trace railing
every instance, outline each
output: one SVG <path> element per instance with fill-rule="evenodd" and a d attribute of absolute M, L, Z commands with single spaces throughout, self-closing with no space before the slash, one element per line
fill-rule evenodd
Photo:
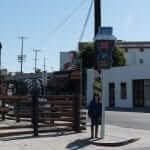
<path fill-rule="evenodd" d="M 70 95 L 60 96 L 52 95 L 43 97 L 39 97 L 35 92 L 32 96 L 33 97 L 23 96 L 0 96 L 1 105 L 0 109 L 0 113 L 2 117 L 2 123 L 6 120 L 13 120 L 17 122 L 17 125 L 16 123 L 12 125 L 5 126 L 5 124 L 0 126 L 0 137 L 16 135 L 29 134 L 33 134 L 34 136 L 38 136 L 40 132 L 41 133 L 47 132 L 68 131 L 72 131 L 79 132 L 84 129 L 86 128 L 86 112 L 80 110 L 84 108 L 82 105 L 80 96 L 76 95 Z"/>

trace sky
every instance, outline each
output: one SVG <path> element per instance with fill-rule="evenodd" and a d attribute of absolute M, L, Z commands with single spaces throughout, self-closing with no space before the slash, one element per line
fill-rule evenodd
<path fill-rule="evenodd" d="M 7 68 L 9 72 L 15 72 L 20 70 L 20 65 L 17 61 L 17 57 L 20 53 L 21 49 L 21 42 L 17 37 L 24 36 L 28 38 L 24 42 L 24 54 L 26 55 L 26 59 L 23 66 L 23 72 L 34 72 L 34 54 L 33 49 L 37 49 L 41 50 L 38 54 L 38 58 L 37 67 L 43 70 L 43 64 L 44 56 L 46 59 L 46 70 L 51 71 L 58 70 L 60 64 L 59 60 L 61 51 L 67 51 L 76 49 L 83 26 L 91 1 L 92 0 L 1 0 L 0 7 L 0 40 L 3 46 L 2 53 L 2 67 Z M 142 41 L 150 41 L 150 36 L 149 32 L 150 20 L 149 18 L 150 14 L 149 5 L 150 7 L 150 0 L 102 0 L 102 22 L 103 26 L 112 26 L 114 30 L 114 34 L 119 40 Z M 92 41 L 94 36 L 94 12 L 92 11 L 84 36 L 83 41 Z"/>

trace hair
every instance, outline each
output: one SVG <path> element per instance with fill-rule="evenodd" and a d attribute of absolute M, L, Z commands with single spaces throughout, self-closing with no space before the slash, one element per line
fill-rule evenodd
<path fill-rule="evenodd" d="M 96 96 L 100 97 L 98 98 L 101 99 L 101 91 L 100 94 L 96 94 L 96 92 L 93 96 L 95 99 L 95 95 Z"/>

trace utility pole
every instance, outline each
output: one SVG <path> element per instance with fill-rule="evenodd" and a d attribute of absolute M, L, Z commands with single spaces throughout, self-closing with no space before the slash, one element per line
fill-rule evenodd
<path fill-rule="evenodd" d="M 35 52 L 35 60 L 34 58 L 35 64 L 35 72 L 36 74 L 37 66 L 37 62 L 38 58 L 37 60 L 38 52 L 39 52 L 41 51 L 36 49 L 32 51 Z"/>
<path fill-rule="evenodd" d="M 44 56 L 44 71 L 46 71 L 46 60 Z"/>
<path fill-rule="evenodd" d="M 98 32 L 99 28 L 102 24 L 101 19 L 101 0 L 94 0 L 94 9 L 95 15 L 94 13 L 95 18 L 94 16 L 95 27 L 94 32 L 95 30 L 95 37 Z"/>
<path fill-rule="evenodd" d="M 21 64 L 20 69 L 22 75 L 23 72 L 23 63 L 25 59 L 25 56 L 23 52 L 24 48 L 24 39 L 27 39 L 27 37 L 22 36 L 18 38 L 21 39 L 21 53 L 22 54 L 18 55 L 18 62 Z"/>
<path fill-rule="evenodd" d="M 44 68 L 43 75 L 42 79 L 43 77 L 43 81 L 44 89 L 43 94 L 45 97 L 46 93 L 46 89 L 47 81 L 47 77 L 46 64 L 46 60 L 44 56 L 44 67 L 43 65 Z"/>
<path fill-rule="evenodd" d="M 101 16 L 102 16 L 101 13 L 101 0 L 93 0 L 95 1 L 94 4 L 95 20 L 94 19 L 95 23 L 95 28 L 94 30 L 95 34 L 95 38 L 97 34 L 99 30 L 99 29 L 102 25 L 102 23 L 101 19 L 102 21 Z M 102 114 L 101 118 L 102 118 L 101 126 L 101 130 L 100 135 L 103 140 L 105 133 L 105 105 L 104 98 L 102 101 Z M 101 70 L 101 79 L 103 82 L 103 76 L 102 67 Z M 103 96 L 104 90 L 103 92 L 104 88 L 103 90 L 103 84 L 102 87 L 102 99 L 103 97 Z M 95 44 L 95 49 L 96 47 L 96 42 Z"/>
<path fill-rule="evenodd" d="M 2 45 L 0 41 L 0 86 L 2 82 L 1 71 L 2 67 L 1 66 L 1 57 Z M 1 88 L 0 87 L 0 89 L 1 89 Z M 0 90 L 0 92 L 1 92 L 1 91 Z"/>

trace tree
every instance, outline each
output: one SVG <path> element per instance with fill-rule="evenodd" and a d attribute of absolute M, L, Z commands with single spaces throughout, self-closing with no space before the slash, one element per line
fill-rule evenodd
<path fill-rule="evenodd" d="M 92 42 L 88 42 L 84 43 L 80 43 L 79 46 L 80 51 L 79 55 L 82 59 L 83 64 L 83 68 L 88 68 L 88 69 L 92 68 L 96 68 L 96 51 L 94 47 L 94 43 Z M 117 46 L 116 44 L 113 50 L 112 56 L 113 60 L 113 66 L 124 66 L 126 62 L 124 54 L 122 49 Z"/>
<path fill-rule="evenodd" d="M 112 56 L 113 60 L 113 66 L 125 66 L 126 62 L 125 55 L 124 57 L 123 49 L 120 48 L 116 45 L 113 50 Z"/>
<path fill-rule="evenodd" d="M 92 42 L 88 42 L 86 43 L 80 43 L 79 46 L 80 51 L 79 53 L 79 57 L 83 59 L 82 60 L 83 68 L 90 68 L 88 69 L 92 68 L 95 68 L 96 66 L 96 58 L 95 60 L 96 56 L 96 52 L 94 47 L 94 43 Z"/>
<path fill-rule="evenodd" d="M 39 69 L 36 69 L 36 73 L 41 73 L 41 69 L 37 68 Z"/>

